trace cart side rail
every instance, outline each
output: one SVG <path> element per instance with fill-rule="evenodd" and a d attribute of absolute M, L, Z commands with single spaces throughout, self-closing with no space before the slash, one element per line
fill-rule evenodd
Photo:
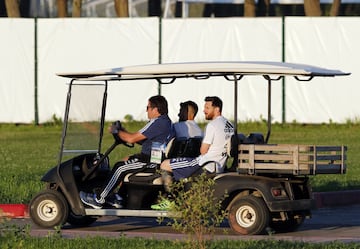
<path fill-rule="evenodd" d="M 344 174 L 346 171 L 346 163 L 345 165 L 347 146 L 326 146 L 304 145 L 282 144 L 239 144 L 238 165 L 238 169 L 239 173 L 256 174 L 280 174 L 303 175 L 330 174 Z"/>

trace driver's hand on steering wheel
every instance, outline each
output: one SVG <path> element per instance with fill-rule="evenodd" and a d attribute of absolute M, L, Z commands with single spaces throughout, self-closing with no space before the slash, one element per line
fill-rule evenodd
<path fill-rule="evenodd" d="M 109 132 L 113 134 L 118 134 L 120 130 L 121 131 L 125 131 L 125 130 L 122 126 L 120 121 L 115 121 L 109 128 Z"/>
<path fill-rule="evenodd" d="M 108 129 L 109 132 L 113 134 L 117 134 L 119 131 L 115 125 L 111 125 Z"/>
<path fill-rule="evenodd" d="M 119 132 L 121 131 L 125 131 L 125 130 L 122 126 L 120 121 L 115 121 L 108 129 L 109 131 L 113 136 L 115 140 L 118 144 L 122 144 L 126 146 L 131 148 L 134 147 L 134 144 L 126 142 L 127 141 L 122 140 L 120 136 L 119 137 Z"/>

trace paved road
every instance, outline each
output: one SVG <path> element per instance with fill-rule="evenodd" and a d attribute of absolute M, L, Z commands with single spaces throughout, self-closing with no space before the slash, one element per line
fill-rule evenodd
<path fill-rule="evenodd" d="M 336 240 L 343 241 L 355 241 L 360 242 L 360 205 L 355 205 L 351 206 L 347 206 L 331 208 L 323 208 L 313 211 L 313 217 L 305 221 L 298 231 L 290 233 L 285 233 L 276 235 L 285 239 L 288 237 L 306 241 L 332 241 Z"/>
<path fill-rule="evenodd" d="M 360 205 L 347 206 L 328 208 L 323 208 L 313 211 L 313 215 L 312 219 L 307 219 L 297 232 L 285 233 L 261 236 L 248 236 L 236 235 L 225 223 L 221 228 L 217 229 L 216 236 L 217 239 L 271 239 L 292 240 L 314 242 L 327 242 L 336 240 L 346 242 L 360 242 Z M 158 224 L 155 218 L 136 218 L 102 217 L 90 227 L 82 228 L 74 228 L 66 226 L 61 230 L 64 237 L 99 236 L 111 236 L 118 237 L 123 234 L 129 237 L 145 237 L 163 239 L 177 238 L 178 239 L 182 238 L 182 235 L 174 232 L 171 228 L 165 224 Z M 33 224 L 30 219 L 17 219 L 15 222 L 19 224 L 32 224 L 31 234 L 35 236 L 47 236 L 51 230 L 42 229 Z"/>

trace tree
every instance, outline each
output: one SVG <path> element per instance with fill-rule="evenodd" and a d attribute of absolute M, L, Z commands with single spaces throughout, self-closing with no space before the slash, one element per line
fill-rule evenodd
<path fill-rule="evenodd" d="M 57 0 L 58 18 L 59 17 L 67 17 L 67 0 Z"/>
<path fill-rule="evenodd" d="M 82 4 L 82 0 L 73 0 L 73 6 L 72 13 L 72 17 L 81 17 L 81 10 Z"/>
<path fill-rule="evenodd" d="M 308 16 L 321 16 L 320 0 L 304 0 L 304 5 L 305 15 Z"/>
<path fill-rule="evenodd" d="M 271 10 L 270 0 L 258 0 L 257 3 L 257 16 L 270 16 L 271 14 L 270 8 Z"/>
<path fill-rule="evenodd" d="M 221 202 L 223 201 L 216 198 L 214 192 L 215 180 L 209 177 L 206 173 L 203 173 L 198 176 L 191 178 L 181 180 L 172 184 L 170 192 L 173 205 L 172 204 L 169 211 L 177 215 L 171 218 L 172 222 L 169 223 L 175 230 L 188 235 L 188 248 L 196 248 L 205 249 L 208 241 L 214 238 L 215 227 L 218 227 L 226 217 L 226 212 L 221 210 Z M 170 201 L 167 198 L 162 196 L 161 199 Z"/>
<path fill-rule="evenodd" d="M 341 0 L 333 0 L 333 3 L 330 10 L 330 16 L 338 16 L 339 11 L 341 3 Z"/>
<path fill-rule="evenodd" d="M 5 2 L 7 14 L 8 17 L 12 17 L 16 18 L 17 17 L 21 17 L 19 8 L 19 4 L 17 0 L 5 0 Z"/>
<path fill-rule="evenodd" d="M 255 0 L 245 0 L 244 5 L 244 16 L 247 17 L 255 17 L 256 15 Z"/>
<path fill-rule="evenodd" d="M 118 17 L 129 17 L 128 4 L 128 0 L 114 0 L 115 10 Z"/>

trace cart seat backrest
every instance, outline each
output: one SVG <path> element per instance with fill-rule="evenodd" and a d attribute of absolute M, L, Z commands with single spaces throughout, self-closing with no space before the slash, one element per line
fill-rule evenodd
<path fill-rule="evenodd" d="M 243 143 L 246 144 L 265 144 L 265 140 L 263 134 L 259 133 L 250 133 L 246 139 Z"/>
<path fill-rule="evenodd" d="M 242 133 L 238 133 L 237 136 L 237 141 L 236 139 L 236 135 L 233 135 L 231 138 L 231 143 L 229 156 L 234 157 L 236 152 L 237 154 L 238 152 L 238 145 L 241 144 L 265 144 L 265 140 L 263 134 L 259 133 L 251 133 L 247 136 L 246 136 Z"/>
<path fill-rule="evenodd" d="M 200 155 L 200 149 L 202 141 L 202 137 L 193 137 L 189 138 L 183 137 L 177 137 L 179 138 L 174 138 L 168 143 L 165 154 L 165 158 L 187 157 L 196 157 Z"/>
<path fill-rule="evenodd" d="M 231 149 L 227 152 L 230 157 L 237 158 L 235 157 L 239 152 L 238 145 L 243 144 L 265 144 L 265 140 L 263 134 L 259 133 L 251 133 L 247 136 L 246 136 L 242 133 L 238 133 L 236 138 L 236 135 L 232 135 L 230 143 L 231 143 L 231 145 L 227 147 Z M 231 167 L 226 169 L 225 171 L 232 172 L 232 171 L 236 171 L 238 165 L 236 160 L 233 160 Z"/>

